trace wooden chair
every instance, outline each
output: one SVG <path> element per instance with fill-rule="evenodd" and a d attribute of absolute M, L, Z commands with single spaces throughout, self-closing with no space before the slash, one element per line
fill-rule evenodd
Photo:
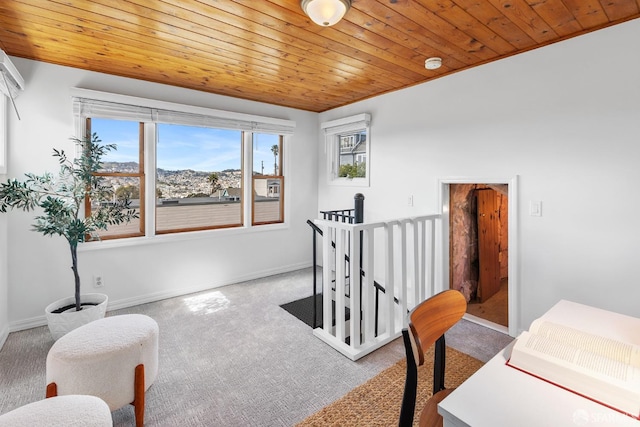
<path fill-rule="evenodd" d="M 410 427 L 413 423 L 417 389 L 417 367 L 423 365 L 425 361 L 425 351 L 435 342 L 433 395 L 422 409 L 420 417 L 420 426 L 442 426 L 443 422 L 442 418 L 437 412 L 437 405 L 454 389 L 445 389 L 444 384 L 445 362 L 445 344 L 444 333 L 460 320 L 465 313 L 467 304 L 463 295 L 458 290 L 446 290 L 429 298 L 414 308 L 409 314 L 409 328 L 402 330 L 407 360 L 407 373 L 399 423 L 399 427 Z"/>

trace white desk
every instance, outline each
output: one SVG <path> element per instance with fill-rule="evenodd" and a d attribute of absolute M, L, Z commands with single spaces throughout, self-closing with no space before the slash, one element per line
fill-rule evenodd
<path fill-rule="evenodd" d="M 438 407 L 438 412 L 444 417 L 444 427 L 462 426 L 485 427 L 526 427 L 530 426 L 543 427 L 579 426 L 592 427 L 615 426 L 640 426 L 639 421 L 510 367 L 505 364 L 510 354 L 511 343 L 441 402 Z"/>

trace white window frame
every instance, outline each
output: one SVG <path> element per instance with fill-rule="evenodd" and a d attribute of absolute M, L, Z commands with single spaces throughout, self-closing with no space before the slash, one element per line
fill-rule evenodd
<path fill-rule="evenodd" d="M 246 151 L 250 146 L 252 133 L 271 133 L 284 136 L 284 144 L 293 133 L 296 125 L 294 121 L 187 105 L 78 88 L 71 88 L 76 134 L 80 139 L 85 134 L 86 118 L 93 117 L 145 122 L 144 148 L 146 199 L 145 236 L 112 239 L 81 246 L 86 250 L 90 248 L 127 246 L 154 241 L 179 240 L 206 237 L 212 235 L 240 233 L 250 231 L 262 231 L 266 228 L 277 228 L 288 227 L 289 216 L 287 212 L 290 201 L 285 185 L 285 194 L 284 223 L 257 225 L 251 225 L 251 184 L 251 173 L 245 173 L 243 186 L 245 203 L 243 226 L 239 227 L 161 234 L 155 235 L 155 209 L 151 208 L 155 205 L 155 173 L 148 173 L 156 170 L 156 122 L 170 123 L 245 131 L 244 147 L 247 154 L 243 157 L 244 167 L 252 170 L 251 150 Z M 288 170 L 287 164 L 287 149 L 283 149 L 283 170 Z"/>
<path fill-rule="evenodd" d="M 3 175 L 7 173 L 7 162 L 8 164 L 7 155 L 8 128 L 7 105 L 7 101 L 8 97 L 0 94 L 0 175 Z"/>
<path fill-rule="evenodd" d="M 329 185 L 344 186 L 368 187 L 370 183 L 371 151 L 371 135 L 370 128 L 371 116 L 368 112 L 336 120 L 324 122 L 320 125 L 324 133 L 327 159 L 327 175 Z M 339 166 L 339 135 L 352 132 L 362 131 L 363 129 L 366 134 L 366 176 L 351 178 L 338 176 Z"/>

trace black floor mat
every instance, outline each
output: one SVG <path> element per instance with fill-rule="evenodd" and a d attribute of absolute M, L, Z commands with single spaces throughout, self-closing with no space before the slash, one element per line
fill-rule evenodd
<path fill-rule="evenodd" d="M 282 308 L 312 328 L 317 327 L 322 327 L 322 294 L 317 294 L 314 296 L 310 296 L 305 298 L 281 305 Z M 315 326 L 313 320 L 313 306 L 314 300 L 315 298 L 316 310 L 316 321 Z M 345 308 L 345 317 L 348 321 L 350 313 L 348 308 Z M 333 302 L 333 316 L 335 319 L 335 302 Z"/>

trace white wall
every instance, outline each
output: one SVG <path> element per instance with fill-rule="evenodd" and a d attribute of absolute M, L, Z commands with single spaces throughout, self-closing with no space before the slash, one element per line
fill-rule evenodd
<path fill-rule="evenodd" d="M 629 22 L 449 76 L 415 87 L 360 102 L 320 114 L 321 122 L 365 112 L 372 113 L 371 138 L 371 188 L 341 188 L 327 185 L 323 143 L 319 136 L 319 210 L 350 207 L 354 192 L 365 194 L 365 221 L 438 212 L 438 180 L 459 177 L 519 177 L 519 227 L 512 232 L 518 233 L 520 258 L 519 324 L 525 328 L 559 299 L 564 298 L 640 317 L 640 282 L 637 266 L 640 249 L 640 198 L 638 194 L 640 174 L 640 19 Z M 528 216 L 529 204 L 531 200 L 542 201 L 542 217 Z M 414 207 L 407 207 L 407 195 L 414 195 Z"/>
<path fill-rule="evenodd" d="M 93 292 L 92 277 L 96 274 L 102 275 L 105 283 L 103 291 L 110 296 L 110 309 L 193 291 L 210 288 L 309 266 L 311 262 L 310 234 L 305 220 L 316 216 L 317 164 L 315 154 L 317 127 L 317 114 L 107 75 L 16 58 L 11 58 L 25 79 L 27 88 L 16 101 L 23 120 L 10 119 L 8 177 L 22 177 L 25 172 L 57 171 L 57 164 L 51 156 L 52 148 L 64 148 L 73 153 L 73 144 L 69 139 L 74 133 L 69 87 L 79 87 L 134 96 L 292 120 L 298 125 L 285 150 L 285 157 L 288 167 L 286 187 L 291 200 L 287 226 L 269 226 L 252 233 L 238 233 L 231 230 L 221 230 L 196 240 L 171 240 L 161 243 L 93 250 L 80 250 L 79 265 L 84 292 Z M 14 211 L 5 216 L 8 223 L 8 231 L 0 240 L 0 258 L 8 261 L 8 318 L 12 331 L 44 323 L 44 307 L 55 299 L 70 296 L 73 291 L 70 255 L 64 239 L 59 237 L 48 238 L 29 230 L 34 214 Z M 3 296 L 3 280 L 0 274 L 0 296 Z M 6 234 L 10 252 L 3 247 Z M 0 329 L 3 310 L 0 303 Z"/>

